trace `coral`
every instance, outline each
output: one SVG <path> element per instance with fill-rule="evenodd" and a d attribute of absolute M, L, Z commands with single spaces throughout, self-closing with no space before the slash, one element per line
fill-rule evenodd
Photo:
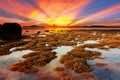
<path fill-rule="evenodd" d="M 25 41 L 18 41 L 14 42 L 10 42 L 5 44 L 0 47 L 0 52 L 1 50 L 0 55 L 6 55 L 10 54 L 9 48 L 10 50 L 11 48 L 21 46 L 27 44 L 27 42 Z"/>
<path fill-rule="evenodd" d="M 73 70 L 78 73 L 84 72 L 88 72 L 92 70 L 88 64 L 87 63 L 85 59 L 83 58 L 74 57 L 73 55 L 67 54 L 65 55 L 64 55 L 60 58 L 60 62 L 64 64 L 66 68 L 72 69 Z"/>
<path fill-rule="evenodd" d="M 101 55 L 101 53 L 96 51 L 84 50 L 84 47 L 80 46 L 81 47 L 77 47 L 69 52 L 67 53 L 77 57 L 82 58 L 89 59 L 93 59 Z"/>
<path fill-rule="evenodd" d="M 29 40 L 30 41 L 26 41 L 28 42 L 24 44 L 21 44 L 22 47 L 21 48 L 17 48 L 13 51 L 22 50 L 24 50 L 29 49 L 34 51 L 34 52 L 24 55 L 23 56 L 24 60 L 21 61 L 19 66 L 15 65 L 13 68 L 11 65 L 11 70 L 15 71 L 19 71 L 28 73 L 32 73 L 31 72 L 32 69 L 32 72 L 36 72 L 39 66 L 44 66 L 48 63 L 53 59 L 56 58 L 56 53 L 54 52 L 52 52 L 52 50 L 58 48 L 56 47 L 65 46 L 71 46 L 75 47 L 74 49 L 70 51 L 65 55 L 61 56 L 59 62 L 65 65 L 65 68 L 60 67 L 56 67 L 55 70 L 60 72 L 61 76 L 64 76 L 64 77 L 63 80 L 66 79 L 70 80 L 71 79 L 65 77 L 68 75 L 68 71 L 67 73 L 66 68 L 69 70 L 70 69 L 78 73 L 89 72 L 93 69 L 87 64 L 87 60 L 95 59 L 96 58 L 100 58 L 101 53 L 96 51 L 85 50 L 86 47 L 91 48 L 96 48 L 104 50 L 109 50 L 109 48 L 120 48 L 120 44 L 119 39 L 120 41 L 120 36 L 118 36 L 116 35 L 120 33 L 119 32 L 111 31 L 79 31 L 70 30 L 72 31 L 68 31 L 59 33 L 53 33 L 48 31 L 48 33 L 44 34 L 44 33 L 42 34 L 46 36 L 39 36 L 39 34 L 36 34 L 29 37 L 28 36 Z M 76 47 L 76 46 L 78 42 L 82 44 L 82 43 L 87 40 L 98 40 L 99 42 L 99 44 L 87 44 L 79 46 Z M 4 45 L 0 47 L 0 51 L 4 54 L 10 54 L 9 49 L 14 46 L 6 46 Z M 94 77 L 94 75 L 85 73 L 82 75 L 87 77 L 85 78 Z M 97 66 L 106 66 L 106 64 L 102 63 L 96 63 Z M 106 44 L 109 47 L 105 47 Z M 21 46 L 19 45 L 14 45 L 17 46 Z M 105 70 L 107 70 L 106 67 Z M 67 75 L 65 76 L 63 75 Z M 96 34 L 93 34 L 94 33 Z M 34 68 L 36 69 L 33 69 Z"/>
<path fill-rule="evenodd" d="M 39 71 L 37 68 L 33 68 L 36 66 L 36 67 L 43 66 L 50 62 L 52 59 L 56 58 L 55 54 L 56 56 L 56 53 L 55 52 L 51 52 L 47 51 L 48 52 L 34 52 L 24 55 L 23 54 L 23 58 L 25 58 L 25 60 L 22 60 L 22 61 L 12 65 L 10 68 L 10 70 L 15 71 L 23 72 L 27 73 L 31 73 Z"/>
<path fill-rule="evenodd" d="M 56 66 L 55 71 L 64 71 L 66 69 L 62 67 L 57 67 Z"/>
<path fill-rule="evenodd" d="M 95 74 L 92 74 L 84 72 L 85 73 L 81 73 L 83 77 L 89 80 L 91 78 L 95 78 Z"/>
<path fill-rule="evenodd" d="M 64 78 L 59 79 L 62 80 L 74 80 L 73 77 L 69 76 L 68 76 Z"/>
<path fill-rule="evenodd" d="M 99 66 L 106 66 L 108 64 L 106 63 L 99 62 L 94 65 L 101 67 Z"/>
<path fill-rule="evenodd" d="M 32 67 L 32 65 L 27 64 L 29 63 L 20 62 L 12 65 L 11 64 L 10 70 L 15 71 L 23 72 L 28 73 L 32 73 L 40 71 L 36 68 Z"/>

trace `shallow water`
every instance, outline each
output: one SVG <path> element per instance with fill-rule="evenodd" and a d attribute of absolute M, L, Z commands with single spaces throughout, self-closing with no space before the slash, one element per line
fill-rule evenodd
<path fill-rule="evenodd" d="M 45 77 L 45 80 L 56 80 L 54 77 L 55 75 L 55 77 L 59 76 L 58 77 L 60 76 L 59 72 L 55 71 L 55 68 L 59 66 L 64 67 L 64 65 L 59 62 L 59 60 L 60 56 L 65 54 L 69 51 L 73 49 L 73 47 L 71 46 L 62 46 L 60 47 L 55 48 L 57 49 L 52 50 L 58 54 L 56 54 L 57 58 L 54 59 L 49 63 L 45 66 L 43 67 L 39 67 L 39 71 L 40 70 L 38 73 L 34 73 L 26 74 L 19 72 L 14 72 L 9 70 L 9 67 L 10 65 L 15 63 L 18 62 L 18 61 L 23 59 L 22 56 L 22 55 L 27 54 L 31 52 L 34 52 L 30 50 L 26 50 L 13 52 L 9 55 L 3 56 L 0 57 L 0 80 L 44 80 L 41 78 Z M 9 50 L 11 50 L 11 51 L 15 49 L 16 48 L 13 48 Z M 44 76 L 48 75 L 47 76 L 47 77 Z M 53 77 L 53 79 L 51 78 Z"/>
<path fill-rule="evenodd" d="M 10 55 L 0 56 L 0 80 L 56 80 L 56 78 L 60 78 L 61 77 L 59 72 L 55 71 L 55 68 L 58 66 L 64 67 L 64 65 L 60 63 L 59 62 L 60 56 L 65 54 L 73 49 L 75 46 L 60 46 L 62 47 L 57 47 L 57 49 L 52 50 L 58 53 L 56 54 L 57 58 L 54 59 L 49 63 L 45 66 L 43 67 L 39 67 L 39 71 L 40 70 L 38 73 L 26 74 L 19 72 L 14 72 L 9 70 L 9 66 L 14 63 L 19 62 L 17 61 L 22 60 L 22 55 L 27 54 L 30 52 L 33 52 L 30 50 L 26 50 L 14 52 L 13 51 Z M 101 59 L 87 60 L 88 64 L 89 63 L 93 69 L 94 70 L 90 73 L 94 73 L 97 77 L 97 79 L 88 79 L 91 80 L 120 80 L 120 49 L 116 48 L 112 48 L 108 50 L 108 51 L 95 48 L 84 48 L 87 50 L 97 51 L 102 53 L 101 57 L 105 58 L 103 59 Z M 79 46 L 86 44 L 99 44 L 102 39 L 97 38 L 99 39 L 97 40 L 89 40 L 85 41 L 82 43 L 78 42 L 76 46 Z M 69 75 L 71 75 L 73 76 L 75 80 L 87 80 L 82 77 L 81 74 L 75 73 L 74 71 L 70 70 L 69 71 Z M 102 62 L 107 63 L 107 66 L 103 67 L 92 66 L 93 65 L 98 62 Z M 28 35 L 36 33 L 40 30 L 35 30 L 32 32 L 33 31 L 29 31 L 32 33 L 26 32 L 24 33 Z M 44 37 L 46 36 L 41 34 L 37 36 L 40 37 Z M 104 70 L 104 68 L 108 68 L 109 69 L 108 71 Z M 98 33 L 94 32 L 93 35 L 95 35 Z M 15 49 L 13 47 L 10 51 L 11 51 Z M 106 48 L 110 47 L 106 45 L 105 45 Z M 105 36 L 105 34 L 102 35 Z M 119 35 L 120 34 L 116 35 L 119 36 Z M 48 46 L 48 44 L 45 45 Z"/>
<path fill-rule="evenodd" d="M 102 52 L 101 57 L 105 57 L 105 59 L 98 59 L 92 60 L 97 62 L 101 60 L 105 62 L 120 62 L 120 49 L 118 48 L 111 48 L 107 51 L 108 50 L 103 50 L 95 48 L 91 49 L 93 48 L 85 48 L 85 50 L 89 50 L 101 52 L 101 54 Z"/>
<path fill-rule="evenodd" d="M 103 39 L 99 40 L 100 39 L 96 40 L 89 40 L 82 42 L 84 43 L 77 42 L 77 45 L 75 46 L 81 46 L 87 44 L 99 44 L 99 42 Z"/>
<path fill-rule="evenodd" d="M 101 67 L 93 66 L 93 73 L 95 73 L 98 79 L 103 80 L 119 80 L 120 78 L 120 49 L 116 48 L 112 48 L 107 51 L 95 48 L 94 49 L 90 48 L 84 48 L 87 50 L 97 51 L 102 53 L 101 56 L 102 57 L 105 59 L 100 59 L 88 60 L 88 63 L 91 65 L 93 65 L 98 62 L 106 63 L 107 65 L 105 67 Z M 108 70 L 107 71 L 103 69 L 107 68 Z"/>
<path fill-rule="evenodd" d="M 73 49 L 73 47 L 71 46 L 62 46 L 60 47 L 56 47 L 58 48 L 52 51 L 58 52 L 57 53 L 56 55 L 59 59 L 60 57 L 60 56 L 65 54 Z"/>
<path fill-rule="evenodd" d="M 64 67 L 64 65 L 59 62 L 60 57 L 63 55 L 68 54 L 66 53 L 70 51 L 74 48 L 71 46 L 60 46 L 62 47 L 58 47 L 55 49 L 51 51 L 58 53 L 55 55 L 58 57 L 54 59 L 44 67 L 41 69 L 44 71 L 51 72 L 53 75 L 54 72 L 56 67 Z"/>
<path fill-rule="evenodd" d="M 38 68 L 41 70 L 38 73 L 26 74 L 18 72 L 14 72 L 9 70 L 9 65 L 10 65 L 20 60 L 22 60 L 22 55 L 26 54 L 33 51 L 30 50 L 25 50 L 21 51 L 13 52 L 9 55 L 3 56 L 0 57 L 0 80 L 43 80 L 43 76 L 45 79 L 46 80 L 53 80 L 57 79 L 55 77 L 59 78 L 60 76 L 59 72 L 55 71 L 55 68 L 59 66 L 64 67 L 64 65 L 60 63 L 59 64 L 59 60 L 60 56 L 65 54 L 74 48 L 75 47 L 69 46 L 60 46 L 62 47 L 57 47 L 57 49 L 52 50 L 58 53 L 56 54 L 57 58 L 53 59 L 51 62 L 46 65 L 46 66 Z M 87 62 L 91 65 L 95 64 L 97 62 L 102 62 L 107 63 L 107 66 L 104 66 L 110 70 L 106 71 L 105 72 L 104 67 L 102 67 L 92 66 L 93 70 L 92 73 L 94 73 L 97 77 L 97 79 L 96 78 L 94 79 L 89 79 L 91 80 L 119 80 L 120 78 L 120 57 L 119 59 L 120 55 L 120 49 L 116 48 L 110 49 L 108 51 L 95 48 L 94 49 L 92 48 L 84 48 L 87 50 L 98 51 L 102 53 L 101 57 L 105 57 L 105 59 L 99 59 L 91 60 L 87 60 Z M 81 75 L 74 72 L 70 70 L 69 71 L 70 75 L 75 76 L 74 79 L 77 80 L 87 80 L 85 79 L 81 76 Z M 48 75 L 47 77 L 45 76 Z"/>
<path fill-rule="evenodd" d="M 87 40 L 86 42 L 85 40 L 83 44 L 99 44 L 99 40 Z"/>
<path fill-rule="evenodd" d="M 10 55 L 0 56 L 0 68 L 8 66 L 18 61 L 24 59 L 21 57 L 25 54 L 27 54 L 33 51 L 29 50 L 22 50 L 24 51 L 20 51 L 12 52 Z"/>

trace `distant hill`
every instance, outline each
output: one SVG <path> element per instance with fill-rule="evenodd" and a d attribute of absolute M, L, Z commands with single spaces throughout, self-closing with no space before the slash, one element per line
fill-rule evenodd
<path fill-rule="evenodd" d="M 92 25 L 89 27 L 94 28 L 120 28 L 120 26 L 109 26 L 97 25 Z"/>
<path fill-rule="evenodd" d="M 92 25 L 90 26 L 71 26 L 68 28 L 120 28 L 120 26 L 109 26 L 97 25 Z"/>
<path fill-rule="evenodd" d="M 33 25 L 29 26 L 24 26 L 21 28 L 26 29 L 35 29 L 44 28 L 44 26 L 42 26 Z"/>

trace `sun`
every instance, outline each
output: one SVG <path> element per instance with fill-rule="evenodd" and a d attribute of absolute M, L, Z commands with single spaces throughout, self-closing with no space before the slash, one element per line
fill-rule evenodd
<path fill-rule="evenodd" d="M 60 17 L 55 18 L 53 16 L 51 19 L 47 19 L 46 22 L 48 25 L 52 25 L 61 26 L 66 26 L 72 22 L 72 18 L 64 16 L 62 16 Z"/>

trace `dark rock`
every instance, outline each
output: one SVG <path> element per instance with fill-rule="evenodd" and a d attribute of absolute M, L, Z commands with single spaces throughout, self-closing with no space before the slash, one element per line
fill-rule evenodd
<path fill-rule="evenodd" d="M 26 32 L 29 32 L 27 29 Z"/>
<path fill-rule="evenodd" d="M 0 29 L 0 32 L 5 33 L 11 33 L 21 35 L 22 34 L 22 30 L 21 26 L 17 23 L 4 23 Z"/>
<path fill-rule="evenodd" d="M 0 25 L 0 38 L 2 38 L 4 40 L 13 40 L 20 39 L 22 35 L 22 30 L 21 26 L 17 23 L 5 23 L 2 25 Z"/>
<path fill-rule="evenodd" d="M 37 34 L 40 34 L 42 32 L 38 31 Z"/>
<path fill-rule="evenodd" d="M 0 23 L 0 34 L 1 32 L 2 25 Z"/>
<path fill-rule="evenodd" d="M 45 30 L 45 32 L 49 32 L 49 30 Z"/>

